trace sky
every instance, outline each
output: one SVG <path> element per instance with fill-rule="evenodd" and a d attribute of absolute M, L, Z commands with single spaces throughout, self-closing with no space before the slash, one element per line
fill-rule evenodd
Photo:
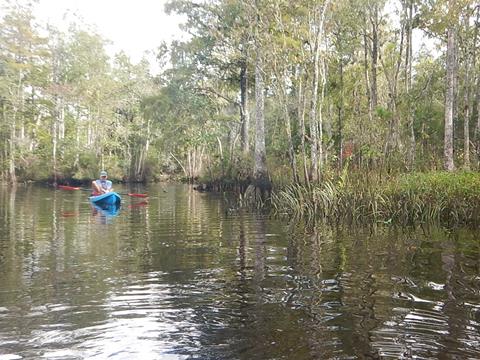
<path fill-rule="evenodd" d="M 107 49 L 111 55 L 123 50 L 127 53 L 134 62 L 138 62 L 147 51 L 153 51 L 164 41 L 169 42 L 175 39 L 182 39 L 186 35 L 178 28 L 183 19 L 177 15 L 167 15 L 164 11 L 164 6 L 167 0 L 44 0 L 40 0 L 34 8 L 34 16 L 43 23 L 49 23 L 65 30 L 66 26 L 77 18 L 81 19 L 85 24 L 92 25 L 98 32 L 103 37 L 113 42 Z M 147 57 L 154 62 L 154 55 L 152 54 Z"/>
<path fill-rule="evenodd" d="M 38 0 L 38 4 L 34 5 L 34 16 L 43 23 L 49 23 L 61 29 L 66 30 L 69 23 L 80 20 L 84 23 L 93 26 L 99 34 L 113 43 L 106 47 L 111 56 L 123 49 L 133 62 L 137 62 L 145 55 L 145 51 L 151 52 L 147 57 L 152 65 L 152 74 L 160 71 L 155 59 L 155 50 L 162 41 L 170 42 L 174 39 L 184 39 L 188 36 L 180 30 L 179 25 L 183 21 L 182 17 L 175 15 L 167 15 L 164 11 L 164 7 L 167 0 Z M 423 44 L 430 52 L 435 51 L 434 42 L 426 40 L 421 31 L 415 30 L 413 35 L 414 55 Z M 397 0 L 388 1 L 387 12 L 394 12 L 400 5 Z"/>

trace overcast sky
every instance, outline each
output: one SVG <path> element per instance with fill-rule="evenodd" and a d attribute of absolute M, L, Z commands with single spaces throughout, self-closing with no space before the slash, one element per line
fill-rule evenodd
<path fill-rule="evenodd" d="M 169 42 L 173 39 L 182 39 L 182 33 L 178 26 L 181 21 L 179 16 L 165 14 L 164 7 L 166 0 L 45 0 L 40 0 L 35 7 L 35 17 L 42 22 L 48 22 L 63 29 L 69 23 L 75 20 L 74 14 L 86 24 L 94 25 L 100 35 L 112 41 L 113 45 L 109 46 L 109 51 L 112 55 L 116 52 L 123 50 L 136 62 L 140 60 L 146 50 L 155 50 L 163 40 Z"/>

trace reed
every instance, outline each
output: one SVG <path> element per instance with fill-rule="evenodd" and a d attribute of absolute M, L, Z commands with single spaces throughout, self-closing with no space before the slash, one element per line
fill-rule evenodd
<path fill-rule="evenodd" d="M 272 193 L 272 203 L 274 211 L 278 214 L 309 221 L 319 218 L 333 222 L 344 221 L 348 222 L 413 224 L 439 222 L 450 225 L 479 223 L 480 217 L 480 174 L 472 172 L 447 173 L 442 172 L 404 174 L 394 178 L 371 178 L 367 182 L 357 178 L 340 178 L 328 180 L 310 188 L 300 185 L 289 185 Z"/>

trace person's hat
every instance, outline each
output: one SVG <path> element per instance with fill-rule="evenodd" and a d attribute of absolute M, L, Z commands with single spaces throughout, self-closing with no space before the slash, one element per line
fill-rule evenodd
<path fill-rule="evenodd" d="M 100 173 L 100 177 L 106 176 L 105 177 L 107 176 L 107 172 L 105 171 L 101 171 Z"/>

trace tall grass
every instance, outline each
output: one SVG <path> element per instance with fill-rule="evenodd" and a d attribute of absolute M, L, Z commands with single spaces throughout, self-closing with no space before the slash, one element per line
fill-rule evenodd
<path fill-rule="evenodd" d="M 388 179 L 375 178 L 363 179 L 340 178 L 332 180 L 327 180 L 309 189 L 301 185 L 290 185 L 274 192 L 272 196 L 272 203 L 276 213 L 310 221 L 319 218 L 334 222 L 346 221 L 350 222 L 371 223 L 380 222 L 387 223 L 410 224 L 441 222 L 451 225 L 455 224 L 480 223 L 480 174 L 469 172 L 450 173 L 440 172 L 407 174 Z"/>

